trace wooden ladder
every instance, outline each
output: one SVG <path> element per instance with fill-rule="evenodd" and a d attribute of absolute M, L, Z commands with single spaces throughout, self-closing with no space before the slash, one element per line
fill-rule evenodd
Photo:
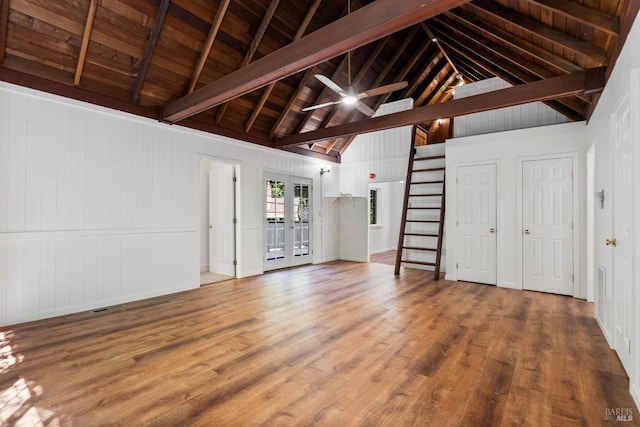
<path fill-rule="evenodd" d="M 412 145 L 409 158 L 407 174 L 405 182 L 405 191 L 394 273 L 399 275 L 401 263 L 434 267 L 434 279 L 438 281 L 440 277 L 445 211 L 445 167 L 418 167 L 414 169 L 414 165 L 434 160 L 445 159 L 445 155 L 440 155 L 421 157 L 416 157 L 416 147 L 415 143 L 419 133 L 425 131 L 418 126 L 414 126 L 412 133 Z M 424 172 L 441 172 L 442 178 L 414 181 L 414 175 Z M 411 259 L 411 252 L 418 253 L 424 252 L 435 254 L 434 261 Z M 439 206 L 422 206 L 420 202 L 429 201 L 440 198 Z M 426 218 L 418 216 L 427 212 L 439 213 L 439 218 Z M 441 184 L 440 191 L 432 191 L 420 190 L 422 188 Z M 407 236 L 414 241 L 410 244 L 405 243 Z M 417 206 L 410 206 L 410 201 L 417 201 Z M 437 223 L 437 233 L 435 230 Z"/>

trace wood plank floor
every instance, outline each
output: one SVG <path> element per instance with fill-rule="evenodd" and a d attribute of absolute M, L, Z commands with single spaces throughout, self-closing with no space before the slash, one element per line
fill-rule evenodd
<path fill-rule="evenodd" d="M 370 255 L 370 262 L 391 265 L 395 266 L 396 256 L 396 250 L 391 250 L 384 252 Z"/>
<path fill-rule="evenodd" d="M 238 426 L 249 425 L 522 426 L 568 426 L 637 425 L 638 413 L 628 391 L 628 381 L 615 354 L 609 348 L 593 318 L 591 304 L 571 298 L 460 282 L 431 281 L 431 275 L 419 270 L 403 269 L 399 278 L 394 278 L 392 265 L 338 262 L 275 272 L 248 279 L 236 279 L 191 291 L 128 304 L 97 313 L 83 313 L 0 329 L 0 425 L 77 425 Z M 606 408 L 632 408 L 634 422 L 619 424 L 606 418 Z"/>

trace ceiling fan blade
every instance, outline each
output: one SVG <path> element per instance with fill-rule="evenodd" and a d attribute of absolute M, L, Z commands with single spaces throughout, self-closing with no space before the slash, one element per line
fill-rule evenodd
<path fill-rule="evenodd" d="M 354 104 L 354 105 L 359 111 L 369 117 L 370 117 L 375 114 L 375 111 L 368 106 L 363 103 L 359 101 Z"/>
<path fill-rule="evenodd" d="M 342 103 L 341 99 L 340 101 L 336 101 L 328 102 L 311 106 L 303 108 L 301 111 L 305 112 L 322 108 L 333 105 L 340 104 Z"/>
<path fill-rule="evenodd" d="M 375 96 L 391 92 L 405 88 L 409 84 L 405 81 L 399 82 L 371 89 L 361 93 L 358 95 L 358 99 L 363 99 L 368 97 Z"/>
<path fill-rule="evenodd" d="M 346 96 L 346 92 L 337 84 L 327 77 L 323 75 L 319 74 L 315 74 L 315 77 L 324 84 L 331 89 L 343 97 Z"/>

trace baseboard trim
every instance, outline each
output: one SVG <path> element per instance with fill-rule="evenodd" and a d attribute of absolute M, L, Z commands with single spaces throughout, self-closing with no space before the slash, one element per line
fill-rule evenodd
<path fill-rule="evenodd" d="M 640 408 L 640 389 L 638 388 L 638 384 L 634 382 L 630 384 L 630 393 L 636 405 L 636 407 Z M 637 417 L 637 414 L 633 414 L 636 415 Z"/>
<path fill-rule="evenodd" d="M 73 314 L 125 304 L 156 297 L 168 295 L 188 290 L 195 289 L 200 286 L 199 283 L 195 286 L 192 284 L 185 284 L 181 286 L 168 288 L 137 294 L 124 296 L 81 304 L 56 308 L 40 312 L 35 312 L 7 317 L 4 322 L 0 322 L 0 326 L 8 326 Z"/>
<path fill-rule="evenodd" d="M 380 249 L 370 252 L 370 255 L 373 255 L 381 253 L 387 252 L 398 249 L 396 248 L 389 248 L 385 249 Z"/>

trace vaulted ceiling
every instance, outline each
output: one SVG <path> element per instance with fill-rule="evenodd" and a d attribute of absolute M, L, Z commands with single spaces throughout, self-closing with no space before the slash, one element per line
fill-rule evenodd
<path fill-rule="evenodd" d="M 546 97 L 538 98 L 572 120 L 587 120 L 597 101 L 597 84 L 589 91 L 589 70 L 606 67 L 602 79 L 608 75 L 640 6 L 638 0 L 350 0 L 266 0 L 0 0 L 0 79 L 49 92 L 267 146 L 271 146 L 336 161 L 356 134 L 376 122 L 355 108 L 339 104 L 304 112 L 302 108 L 341 99 L 313 76 L 322 73 L 345 89 L 349 80 L 359 92 L 406 80 L 406 88 L 360 100 L 374 110 L 383 103 L 409 97 L 419 109 L 404 122 L 384 121 L 386 128 L 396 124 L 428 122 L 441 114 L 456 115 L 460 110 L 450 107 L 454 86 L 498 76 L 515 85 L 541 81 L 558 82 Z M 572 75 L 588 81 L 571 91 L 558 90 Z M 465 111 L 471 111 L 477 103 L 468 103 Z"/>

